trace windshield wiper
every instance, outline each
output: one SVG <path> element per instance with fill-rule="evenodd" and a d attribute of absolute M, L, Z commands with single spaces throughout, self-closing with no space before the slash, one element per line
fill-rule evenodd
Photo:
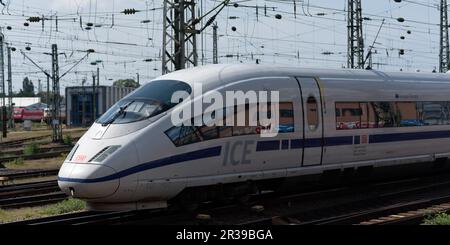
<path fill-rule="evenodd" d="M 102 126 L 106 126 L 114 122 L 119 116 L 123 114 L 128 107 L 133 103 L 134 103 L 134 99 L 133 101 L 131 101 L 120 107 L 119 106 L 119 111 L 110 119 L 103 123 L 102 122 Z"/>

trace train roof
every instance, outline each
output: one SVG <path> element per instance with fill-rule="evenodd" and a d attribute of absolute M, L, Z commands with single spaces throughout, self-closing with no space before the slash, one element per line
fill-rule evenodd
<path fill-rule="evenodd" d="M 450 74 L 442 73 L 434 73 L 388 72 L 373 70 L 351 69 L 330 69 L 308 68 L 285 67 L 273 65 L 239 64 L 222 64 L 218 65 L 208 65 L 177 71 L 158 78 L 156 79 L 170 79 L 184 81 L 191 84 L 196 82 L 201 83 L 207 88 L 219 87 L 227 83 L 256 77 L 279 76 L 311 76 L 318 77 L 324 81 L 331 80 L 357 80 L 363 82 L 367 81 L 394 82 L 429 82 L 450 83 Z"/>

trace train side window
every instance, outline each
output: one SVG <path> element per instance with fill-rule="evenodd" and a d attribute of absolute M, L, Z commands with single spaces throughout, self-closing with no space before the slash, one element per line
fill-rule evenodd
<path fill-rule="evenodd" d="M 370 127 L 369 114 L 369 107 L 367 102 L 363 102 L 359 103 L 359 104 L 361 112 L 360 119 L 360 128 L 368 128 Z"/>
<path fill-rule="evenodd" d="M 219 136 L 219 127 L 211 126 L 212 127 L 207 126 L 203 126 L 198 128 L 198 131 L 200 135 L 203 140 L 208 140 L 217 139 Z"/>
<path fill-rule="evenodd" d="M 272 116 L 271 109 L 271 105 L 269 102 L 267 106 L 267 111 L 260 111 L 258 105 L 246 105 L 245 111 L 237 112 L 235 115 L 235 122 L 239 112 L 241 116 L 245 115 L 246 120 L 245 125 L 241 126 L 236 126 L 232 127 L 232 135 L 235 136 L 257 134 L 259 134 L 263 128 L 263 126 L 259 124 L 259 113 L 266 113 L 269 118 Z M 279 110 L 278 117 L 279 115 L 278 126 L 278 133 L 290 133 L 295 131 L 293 102 L 280 102 L 278 105 Z M 258 125 L 249 125 L 251 124 L 249 120 L 254 121 L 255 119 Z M 252 110 L 249 108 L 253 108 Z"/>
<path fill-rule="evenodd" d="M 279 133 L 290 133 L 295 131 L 294 118 L 294 112 L 293 103 L 291 102 L 280 102 L 279 107 L 279 130 L 278 128 Z"/>
<path fill-rule="evenodd" d="M 233 128 L 229 126 L 219 126 L 218 129 L 219 138 L 223 138 L 230 137 L 233 135 Z"/>
<path fill-rule="evenodd" d="M 165 133 L 173 143 L 177 146 L 179 146 L 179 137 L 181 129 L 181 127 L 173 127 L 171 128 L 165 132 Z"/>
<path fill-rule="evenodd" d="M 257 125 L 250 125 L 252 124 L 256 124 L 257 115 L 257 111 L 258 109 L 257 104 L 245 104 L 245 107 L 241 108 L 235 106 L 234 111 L 234 125 L 232 129 L 232 135 L 235 136 L 257 134 Z M 245 118 L 244 124 L 243 125 L 239 125 L 238 118 Z M 252 114 L 251 112 L 256 112 L 256 114 Z M 252 122 L 254 123 L 249 123 Z"/>
<path fill-rule="evenodd" d="M 372 105 L 374 110 L 375 116 L 377 123 L 377 127 L 381 128 L 396 127 L 398 126 L 398 117 L 396 116 L 395 109 L 394 111 L 395 106 L 394 102 L 371 102 Z"/>
<path fill-rule="evenodd" d="M 263 127 L 259 124 L 254 126 L 250 125 L 251 120 L 255 120 L 258 116 L 258 107 L 256 110 L 250 110 L 250 106 L 246 105 L 244 109 L 239 112 L 235 110 L 234 113 L 235 125 L 237 122 L 237 115 L 241 116 L 245 115 L 245 120 L 244 125 L 236 126 L 185 126 L 173 127 L 164 132 L 177 147 L 198 142 L 211 140 L 235 136 L 252 135 L 258 135 Z M 295 128 L 294 119 L 294 111 L 292 102 L 280 102 L 279 107 L 279 124 L 278 133 L 287 133 L 294 132 Z M 268 106 L 268 110 L 266 112 L 270 118 L 270 106 Z M 224 115 L 227 115 L 227 110 L 224 109 Z M 191 123 L 194 123 L 193 119 Z M 223 123 L 225 124 L 225 119 Z"/>
<path fill-rule="evenodd" d="M 441 102 L 417 102 L 417 104 L 419 119 L 425 126 L 442 125 L 446 125 L 447 123 L 445 112 L 445 103 Z"/>
<path fill-rule="evenodd" d="M 416 102 L 396 102 L 396 115 L 398 118 L 399 125 L 397 125 L 401 127 L 416 126 L 421 126 L 422 124 L 418 118 L 418 112 L 416 106 Z"/>
<path fill-rule="evenodd" d="M 367 104 L 368 124 L 368 128 L 376 128 L 378 127 L 378 123 L 377 114 L 376 115 L 375 110 L 374 103 L 372 102 L 368 102 Z"/>
<path fill-rule="evenodd" d="M 345 129 L 356 129 L 361 128 L 363 114 L 363 110 L 361 109 L 360 104 L 359 102 L 339 102 L 341 103 L 336 103 L 336 110 L 343 112 L 336 116 L 336 128 L 340 130 Z M 365 121 L 368 119 L 364 120 Z"/>
<path fill-rule="evenodd" d="M 179 141 L 181 145 L 186 145 L 188 144 L 200 142 L 201 140 L 199 136 L 198 132 L 195 127 L 191 126 L 186 126 L 188 127 L 182 127 L 181 131 L 180 132 L 180 136 Z"/>
<path fill-rule="evenodd" d="M 319 124 L 318 105 L 316 98 L 312 96 L 309 96 L 307 100 L 307 118 L 308 126 L 310 130 L 315 131 L 317 128 Z"/>
<path fill-rule="evenodd" d="M 166 134 L 176 146 L 181 146 L 189 144 L 194 143 L 200 142 L 201 140 L 199 133 L 195 127 L 191 126 L 182 126 L 178 127 L 173 127 L 170 129 L 166 131 Z"/>
<path fill-rule="evenodd" d="M 416 126 L 450 125 L 450 102 L 434 101 L 423 101 L 419 102 L 409 101 L 399 101 L 395 102 L 335 102 L 336 118 L 336 130 L 348 129 L 371 128 L 411 127 Z M 308 110 L 308 117 L 310 113 Z"/>
<path fill-rule="evenodd" d="M 443 108 L 444 124 L 446 125 L 450 125 L 450 102 L 443 102 Z"/>

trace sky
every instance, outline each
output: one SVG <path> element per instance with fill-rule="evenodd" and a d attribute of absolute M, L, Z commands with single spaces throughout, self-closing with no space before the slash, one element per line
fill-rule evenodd
<path fill-rule="evenodd" d="M 20 91 L 24 77 L 29 76 L 38 91 L 38 80 L 42 80 L 42 89 L 46 91 L 46 76 L 20 53 L 20 49 L 46 71 L 51 71 L 51 44 L 57 44 L 59 50 L 60 74 L 64 73 L 86 55 L 86 49 L 95 49 L 95 53 L 91 54 L 65 76 L 61 80 L 61 94 L 67 86 L 80 86 L 85 79 L 87 85 L 92 84 L 92 73 L 100 67 L 100 85 L 110 85 L 117 79 L 136 78 L 138 72 L 143 83 L 161 75 L 161 56 L 163 25 L 162 0 L 2 0 L 5 5 L 0 16 L 0 26 L 5 37 L 5 42 L 17 50 L 12 53 L 13 91 Z M 256 63 L 257 58 L 261 64 L 303 67 L 343 68 L 347 66 L 347 23 L 346 0 L 237 0 L 222 10 L 216 19 L 219 37 L 219 63 Z M 375 42 L 373 53 L 374 69 L 389 71 L 429 72 L 438 67 L 439 39 L 439 0 L 402 0 L 400 4 L 390 0 L 362 0 L 364 23 L 363 31 L 366 50 Z M 212 27 L 208 26 L 197 38 L 199 65 L 212 64 Z M 219 4 L 221 0 L 196 0 L 198 13 L 206 13 Z M 27 18 L 42 15 L 47 19 L 42 28 L 42 23 L 28 23 Z M 134 15 L 124 15 L 121 11 L 132 8 L 140 11 Z M 384 18 L 385 22 L 376 41 L 375 37 Z M 92 30 L 85 30 L 89 22 L 93 25 Z M 400 48 L 405 50 L 405 55 L 399 55 Z M 405 18 L 404 22 L 398 22 L 397 18 Z M 213 15 L 205 16 L 205 21 Z M 56 27 L 56 15 L 59 22 Z M 274 17 L 281 14 L 281 19 Z"/>

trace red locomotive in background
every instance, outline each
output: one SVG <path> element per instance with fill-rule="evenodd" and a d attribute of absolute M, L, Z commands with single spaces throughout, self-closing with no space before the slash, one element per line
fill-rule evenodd
<path fill-rule="evenodd" d="M 26 120 L 37 121 L 42 121 L 44 118 L 44 111 L 46 107 L 45 104 L 37 103 L 39 104 L 35 104 L 25 107 L 18 107 L 14 108 L 13 113 L 13 117 L 15 121 L 22 121 Z"/>

